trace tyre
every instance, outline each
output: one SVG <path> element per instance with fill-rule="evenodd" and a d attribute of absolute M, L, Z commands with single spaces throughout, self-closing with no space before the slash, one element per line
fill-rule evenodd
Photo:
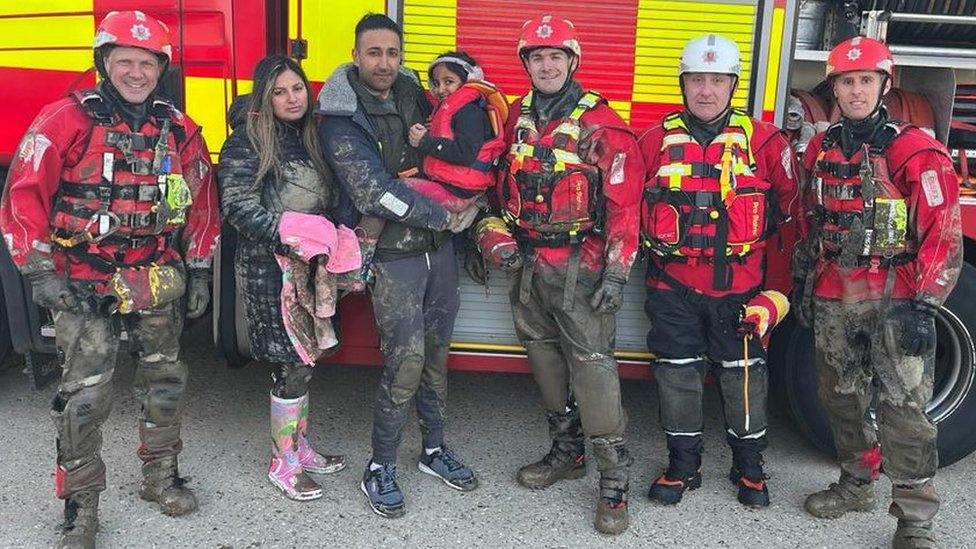
<path fill-rule="evenodd" d="M 935 375 L 933 397 L 925 410 L 938 426 L 938 446 L 940 466 L 951 465 L 976 450 L 976 398 L 976 348 L 973 343 L 976 332 L 976 307 L 971 306 L 976 299 L 976 268 L 969 264 L 964 264 L 957 285 L 936 318 L 938 344 L 935 356 Z M 800 434 L 821 451 L 833 453 L 834 449 L 828 418 L 818 398 L 813 330 L 796 327 L 791 334 L 788 347 L 788 358 L 783 365 L 783 385 L 789 411 Z"/>

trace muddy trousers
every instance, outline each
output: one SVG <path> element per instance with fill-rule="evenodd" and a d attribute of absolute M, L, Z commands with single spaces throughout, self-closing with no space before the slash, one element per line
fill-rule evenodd
<path fill-rule="evenodd" d="M 447 380 L 447 364 L 450 342 L 459 306 L 458 268 L 451 241 L 436 250 L 422 255 L 374 264 L 375 282 L 372 292 L 372 301 L 380 338 L 380 346 L 384 359 L 384 367 L 374 404 L 372 439 L 373 461 L 377 463 L 395 463 L 411 401 L 415 402 L 425 448 L 434 448 L 443 445 Z"/>
<path fill-rule="evenodd" d="M 934 353 L 921 357 L 906 357 L 900 346 L 902 328 L 898 313 L 912 306 L 910 300 L 891 300 L 888 313 L 883 313 L 881 300 L 850 303 L 814 298 L 814 319 L 820 399 L 828 412 L 841 470 L 861 480 L 872 480 L 879 473 L 876 457 L 879 441 L 882 456 L 881 469 L 892 481 L 892 502 L 889 512 L 896 517 L 912 520 L 930 520 L 939 509 L 939 501 L 932 483 L 938 464 L 936 440 L 938 430 L 923 410 L 932 396 L 934 379 Z M 874 396 L 874 385 L 879 393 L 876 408 L 877 433 L 865 418 Z"/>
<path fill-rule="evenodd" d="M 510 277 L 510 295 L 516 332 L 520 342 L 526 349 L 534 377 L 542 395 L 543 405 L 549 415 L 567 413 L 567 402 L 571 394 L 577 402 L 583 430 L 588 437 L 623 441 L 627 418 L 621 404 L 619 374 L 613 352 L 616 325 L 614 315 L 595 313 L 589 303 L 597 283 L 597 275 L 581 267 L 570 309 L 566 310 L 565 287 L 566 269 L 537 264 L 531 276 L 525 282 L 529 287 L 522 291 L 524 274 L 520 271 Z"/>
<path fill-rule="evenodd" d="M 658 389 L 660 421 L 667 438 L 672 473 L 689 476 L 700 466 L 702 447 L 704 377 L 709 368 L 717 379 L 722 401 L 726 438 L 732 450 L 735 464 L 747 478 L 759 481 L 762 475 L 758 454 L 766 448 L 768 373 L 765 351 L 758 340 L 749 340 L 747 350 L 736 332 L 741 308 L 748 296 L 711 297 L 683 291 L 648 289 L 645 311 L 652 325 L 647 337 L 648 348 L 657 356 L 652 365 Z M 748 349 L 748 365 L 745 360 Z"/>
<path fill-rule="evenodd" d="M 313 367 L 302 364 L 277 364 L 273 366 L 272 379 L 272 395 L 277 398 L 290 400 L 302 397 L 308 392 L 308 387 L 312 377 Z"/>
<path fill-rule="evenodd" d="M 52 416 L 57 432 L 56 496 L 65 499 L 79 491 L 103 491 L 106 483 L 105 465 L 100 456 L 102 441 L 101 427 L 110 412 L 113 399 L 112 381 L 119 344 L 120 328 L 124 327 L 129 337 L 129 348 L 136 358 L 134 389 L 141 406 L 138 455 L 145 462 L 176 455 L 181 451 L 180 416 L 188 369 L 179 359 L 179 339 L 183 321 L 180 309 L 171 303 L 158 309 L 123 315 L 106 316 L 93 313 L 56 312 L 54 316 L 57 348 L 62 364 L 62 376 L 52 404 Z"/>

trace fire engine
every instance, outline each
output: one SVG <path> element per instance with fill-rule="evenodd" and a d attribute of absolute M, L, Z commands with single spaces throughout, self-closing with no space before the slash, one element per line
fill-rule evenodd
<path fill-rule="evenodd" d="M 896 57 L 896 88 L 885 100 L 892 115 L 930 130 L 954 152 L 962 188 L 966 260 L 957 288 L 938 316 L 939 343 L 936 358 L 936 388 L 928 412 L 939 425 L 940 462 L 947 465 L 976 450 L 976 353 L 973 336 L 976 331 L 976 268 L 976 90 L 976 0 L 933 0 L 924 7 L 908 8 L 894 0 L 606 0 L 562 0 L 557 11 L 577 24 L 585 53 L 577 77 L 586 86 L 600 91 L 638 133 L 682 104 L 676 63 L 685 41 L 707 32 L 721 33 L 741 45 L 744 72 L 732 102 L 755 116 L 787 128 L 801 154 L 805 138 L 840 117 L 822 80 L 827 51 L 840 40 L 861 33 L 887 41 Z M 0 170 L 10 164 L 20 138 L 41 106 L 74 90 L 95 84 L 90 43 L 97 23 L 109 10 L 140 9 L 164 20 L 174 33 L 174 62 L 163 80 L 164 92 L 201 125 L 214 159 L 229 131 L 225 113 L 234 97 L 250 90 L 253 64 L 268 53 L 286 53 L 300 60 L 317 90 L 338 64 L 350 60 L 355 22 L 366 12 L 385 13 L 404 26 L 405 64 L 425 77 L 427 63 L 443 51 L 459 49 L 474 55 L 490 79 L 513 98 L 525 91 L 528 80 L 515 54 L 515 37 L 521 21 L 557 7 L 531 6 L 516 0 L 177 0 L 24 0 L 0 5 Z M 461 301 L 449 367 L 464 370 L 528 372 L 527 360 L 516 339 L 502 276 L 492 276 L 484 287 L 462 276 Z M 770 352 L 774 393 L 782 397 L 802 434 L 826 451 L 832 447 L 826 417 L 816 396 L 812 335 L 788 320 L 776 330 Z M 6 311 L 0 318 L 0 352 L 24 353 L 39 383 L 58 374 L 48 313 L 36 307 L 5 249 L 0 246 L 0 274 Z M 250 360 L 231 263 L 237 236 L 225 225 L 215 264 L 213 328 L 217 352 L 233 367 Z M 644 343 L 647 326 L 642 308 L 644 264 L 636 265 L 619 314 L 616 347 L 623 377 L 649 378 L 649 358 Z M 341 309 L 342 347 L 327 361 L 343 364 L 380 364 L 382 359 L 367 295 L 344 297 Z M 772 276 L 788 276 L 784 253 L 769 255 Z"/>

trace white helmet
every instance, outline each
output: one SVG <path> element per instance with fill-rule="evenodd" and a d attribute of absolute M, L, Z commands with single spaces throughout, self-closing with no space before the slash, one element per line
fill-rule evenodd
<path fill-rule="evenodd" d="M 740 77 L 741 73 L 741 66 L 739 49 L 734 42 L 720 35 L 710 34 L 691 39 L 686 45 L 682 53 L 679 69 L 679 76 L 688 73 L 707 73 L 730 74 Z"/>

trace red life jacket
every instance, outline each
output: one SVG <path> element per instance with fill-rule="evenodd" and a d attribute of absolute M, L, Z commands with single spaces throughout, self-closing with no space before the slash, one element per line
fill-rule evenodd
<path fill-rule="evenodd" d="M 665 260 L 743 256 L 765 246 L 771 227 L 774 204 L 770 196 L 770 183 L 755 176 L 757 168 L 752 146 L 753 124 L 748 115 L 734 108 L 728 124 L 705 148 L 693 139 L 678 112 L 667 116 L 663 123 L 664 134 L 660 153 L 661 163 L 656 175 L 646 182 L 642 207 L 642 228 L 644 244 Z"/>
<path fill-rule="evenodd" d="M 839 262 L 846 267 L 873 265 L 877 266 L 906 263 L 914 259 L 916 244 L 908 230 L 909 218 L 908 195 L 892 181 L 890 158 L 908 158 L 900 153 L 890 154 L 889 149 L 901 133 L 912 125 L 889 123 L 875 142 L 855 152 L 851 159 L 846 159 L 840 147 L 840 125 L 835 125 L 827 131 L 814 166 L 813 190 L 817 201 L 816 217 L 823 254 L 826 259 Z"/>
<path fill-rule="evenodd" d="M 131 132 L 126 123 L 114 115 L 104 99 L 94 90 L 74 92 L 73 97 L 93 121 L 85 150 L 78 161 L 63 168 L 59 188 L 51 212 L 52 240 L 59 248 L 98 263 L 101 270 L 110 271 L 111 266 L 99 252 L 99 245 L 110 245 L 114 248 L 121 244 L 132 248 L 154 245 L 160 253 L 168 246 L 164 239 L 185 224 L 185 215 L 173 211 L 167 203 L 168 187 L 179 184 L 184 186 L 177 144 L 185 139 L 184 127 L 174 116 L 175 108 L 168 102 L 156 99 L 150 107 L 151 120 L 145 123 L 139 132 Z"/>
<path fill-rule="evenodd" d="M 599 169 L 578 157 L 578 145 L 581 129 L 580 119 L 589 110 L 606 101 L 598 93 L 590 91 L 585 93 L 569 116 L 562 119 L 549 134 L 540 135 L 531 111 L 532 94 L 531 90 L 521 101 L 521 113 L 514 127 L 515 138 L 507 156 L 508 170 L 501 191 L 503 215 L 508 223 L 514 226 L 516 239 L 539 246 L 560 247 L 575 242 L 597 227 L 602 209 L 599 204 L 601 181 Z"/>
<path fill-rule="evenodd" d="M 508 116 L 508 105 L 503 94 L 492 84 L 485 82 L 468 82 L 442 101 L 432 115 L 429 132 L 432 137 L 454 138 L 452 123 L 454 115 L 465 105 L 476 102 L 485 108 L 495 137 L 484 142 L 479 151 L 474 162 L 467 166 L 450 163 L 431 155 L 425 155 L 423 163 L 423 169 L 426 176 L 431 179 L 470 191 L 482 192 L 495 184 L 493 169 L 505 150 L 504 123 Z"/>

